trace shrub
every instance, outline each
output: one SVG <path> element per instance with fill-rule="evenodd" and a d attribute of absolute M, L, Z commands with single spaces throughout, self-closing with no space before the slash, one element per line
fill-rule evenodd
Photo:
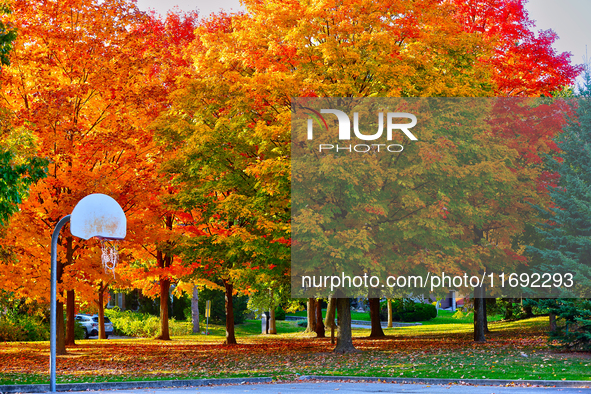
<path fill-rule="evenodd" d="M 416 322 L 429 320 L 437 316 L 437 311 L 435 306 L 431 304 L 416 303 L 410 299 L 394 299 L 392 302 L 392 317 L 393 321 L 408 322 Z M 380 310 L 380 317 L 385 313 L 387 319 L 387 307 L 385 302 L 382 302 Z"/>
<path fill-rule="evenodd" d="M 37 317 L 26 315 L 8 315 L 0 318 L 0 341 L 43 341 L 49 339 L 49 325 L 43 322 Z"/>
<path fill-rule="evenodd" d="M 25 341 L 26 339 L 25 334 L 21 328 L 15 325 L 11 322 L 5 319 L 0 319 L 0 341 L 4 342 L 17 341 Z"/>
<path fill-rule="evenodd" d="M 460 320 L 471 318 L 473 316 L 473 312 L 468 312 L 460 310 L 462 309 L 457 309 L 457 310 L 452 316 L 452 318 Z"/>
<path fill-rule="evenodd" d="M 49 323 L 43 321 L 42 317 L 37 315 L 19 314 L 10 314 L 0 318 L 0 341 L 45 341 L 50 339 L 50 330 Z M 85 339 L 85 330 L 79 322 L 75 322 L 75 332 L 74 330 L 75 339 Z M 64 327 L 66 327 L 66 318 L 64 314 Z"/>
<path fill-rule="evenodd" d="M 539 307 L 537 301 L 530 299 L 522 299 L 504 298 L 506 299 L 499 298 L 497 299 L 487 299 L 487 314 L 492 315 L 497 314 L 502 315 L 504 320 L 518 320 L 528 318 L 535 316 L 547 314 L 548 310 L 542 307 Z"/>
<path fill-rule="evenodd" d="M 104 314 L 109 317 L 109 318 L 113 324 L 115 334 L 120 335 L 136 337 L 143 337 L 147 338 L 156 336 L 158 334 L 160 326 L 159 318 L 156 317 L 147 313 L 140 313 L 128 311 L 121 312 L 121 311 L 114 309 L 107 309 Z"/>
<path fill-rule="evenodd" d="M 281 320 L 285 320 L 286 313 L 284 309 L 280 306 L 278 306 L 275 310 L 275 320 L 277 321 Z"/>
<path fill-rule="evenodd" d="M 550 341 L 556 343 L 560 347 L 574 351 L 591 351 L 591 300 L 585 299 L 547 299 L 537 301 L 539 308 L 547 310 L 556 315 L 557 328 L 555 332 L 550 332 Z"/>
<path fill-rule="evenodd" d="M 84 328 L 80 322 L 76 321 L 75 321 L 74 325 L 75 325 L 74 333 L 75 337 L 76 340 L 81 339 L 85 339 L 86 335 L 86 332 Z"/>
<path fill-rule="evenodd" d="M 106 309 L 105 314 L 113 323 L 115 334 L 120 335 L 136 337 L 151 338 L 157 336 L 160 331 L 160 319 L 149 314 L 129 311 L 122 312 L 114 309 Z M 169 319 L 169 331 L 172 336 L 188 335 L 192 333 L 192 328 L 191 323 L 183 322 L 179 322 L 174 319 Z"/>
<path fill-rule="evenodd" d="M 50 336 L 50 331 L 49 324 L 43 322 L 40 318 L 33 316 L 27 315 L 22 316 L 18 316 L 15 322 L 25 333 L 26 337 L 25 341 L 42 341 L 49 340 Z"/>
<path fill-rule="evenodd" d="M 171 337 L 172 336 L 178 336 L 191 335 L 192 333 L 192 323 L 190 322 L 180 322 L 172 320 L 169 323 L 169 328 Z"/>

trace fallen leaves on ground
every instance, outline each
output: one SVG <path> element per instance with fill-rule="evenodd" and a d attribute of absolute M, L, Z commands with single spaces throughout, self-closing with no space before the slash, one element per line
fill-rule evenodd
<path fill-rule="evenodd" d="M 549 349 L 544 331 L 546 327 L 541 325 L 516 324 L 499 330 L 494 324 L 485 344 L 474 343 L 470 332 L 438 332 L 431 329 L 408 331 L 396 329 L 386 331 L 389 336 L 385 339 L 373 340 L 358 335 L 367 335 L 367 331 L 355 331 L 354 345 L 360 352 L 342 355 L 333 353 L 330 338 L 321 339 L 305 337 L 300 334 L 285 334 L 277 337 L 256 335 L 239 338 L 240 345 L 223 345 L 221 337 L 188 336 L 170 341 L 131 339 L 100 341 L 78 341 L 78 345 L 68 348 L 69 355 L 58 356 L 58 382 L 75 382 L 114 380 L 177 379 L 257 376 L 270 376 L 282 379 L 292 379 L 302 375 L 325 375 L 479 379 L 588 379 L 590 361 L 584 353 L 576 355 L 559 353 Z M 49 344 L 45 342 L 0 344 L 0 383 L 23 383 L 47 381 L 49 353 Z"/>

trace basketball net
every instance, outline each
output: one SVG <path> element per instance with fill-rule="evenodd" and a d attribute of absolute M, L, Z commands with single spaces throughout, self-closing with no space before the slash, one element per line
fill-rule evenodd
<path fill-rule="evenodd" d="M 113 274 L 114 279 L 115 277 L 115 269 L 119 260 L 119 256 L 117 244 L 115 240 L 100 239 L 101 251 L 102 251 L 101 258 L 103 267 L 106 274 L 110 270 Z"/>

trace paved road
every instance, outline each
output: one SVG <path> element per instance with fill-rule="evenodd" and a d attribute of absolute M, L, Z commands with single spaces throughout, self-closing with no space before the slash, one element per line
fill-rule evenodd
<path fill-rule="evenodd" d="M 117 339 L 135 339 L 134 337 L 124 336 L 109 335 L 108 339 L 106 340 Z M 94 340 L 98 340 L 98 336 L 88 336 L 90 337 L 86 339 Z"/>
<path fill-rule="evenodd" d="M 366 329 L 370 330 L 371 329 L 371 325 L 357 324 L 353 324 L 352 322 L 351 327 L 353 328 L 362 329 Z M 387 323 L 383 323 L 381 324 L 382 328 L 387 328 Z"/>
<path fill-rule="evenodd" d="M 302 382 L 297 383 L 250 384 L 218 386 L 204 386 L 184 388 L 121 390 L 113 390 L 113 394 L 227 394 L 335 394 L 335 392 L 342 394 L 385 393 L 401 393 L 408 394 L 412 393 L 429 394 L 525 394 L 565 394 L 584 393 L 591 394 L 591 388 L 563 388 L 476 386 L 395 384 L 389 383 L 347 383 L 339 382 L 333 383 L 329 382 L 315 383 Z M 102 393 L 106 391 L 83 391 L 78 394 Z"/>

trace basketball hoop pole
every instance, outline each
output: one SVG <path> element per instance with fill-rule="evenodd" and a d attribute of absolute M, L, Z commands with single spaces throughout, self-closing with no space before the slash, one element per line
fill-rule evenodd
<path fill-rule="evenodd" d="M 121 240 L 125 238 L 126 232 L 126 219 L 124 211 L 114 199 L 107 195 L 97 193 L 88 195 L 77 203 L 71 215 L 65 216 L 59 220 L 53 232 L 51 242 L 51 285 L 50 318 L 50 389 L 51 393 L 56 393 L 56 372 L 57 318 L 63 319 L 63 316 L 56 316 L 57 298 L 57 244 L 61 228 L 70 221 L 70 235 L 86 240 L 96 237 Z"/>
<path fill-rule="evenodd" d="M 56 392 L 56 344 L 57 318 L 56 314 L 57 300 L 57 244 L 60 232 L 63 226 L 70 221 L 70 215 L 68 215 L 59 220 L 52 235 L 51 244 L 51 293 L 50 316 L 50 390 L 52 393 Z"/>

